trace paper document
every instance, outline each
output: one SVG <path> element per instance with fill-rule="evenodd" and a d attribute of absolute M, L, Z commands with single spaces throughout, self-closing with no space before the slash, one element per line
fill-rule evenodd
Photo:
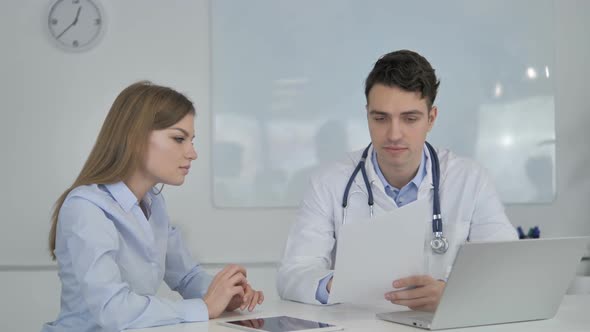
<path fill-rule="evenodd" d="M 328 303 L 361 303 L 365 304 L 384 303 L 384 293 L 394 290 L 391 283 L 396 279 L 425 273 L 424 252 L 426 227 L 432 228 L 430 224 L 426 225 L 432 210 L 429 200 L 421 199 L 387 213 L 362 222 L 343 225 L 338 236 L 334 277 Z"/>

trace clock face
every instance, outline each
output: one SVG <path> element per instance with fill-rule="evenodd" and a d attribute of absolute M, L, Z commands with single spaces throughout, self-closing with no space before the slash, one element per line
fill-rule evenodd
<path fill-rule="evenodd" d="M 50 35 L 55 44 L 61 48 L 70 51 L 82 51 L 87 50 L 96 44 L 99 40 L 104 30 L 104 20 L 102 8 L 95 1 L 89 0 L 56 0 L 50 9 L 48 16 L 48 26 Z"/>

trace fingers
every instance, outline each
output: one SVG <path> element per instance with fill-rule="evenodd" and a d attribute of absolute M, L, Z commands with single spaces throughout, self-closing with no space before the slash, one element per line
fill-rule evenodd
<path fill-rule="evenodd" d="M 247 283 L 246 277 L 242 274 L 240 273 L 236 273 L 228 279 L 229 284 L 232 285 L 240 285 L 240 286 L 246 283 Z M 244 291 L 244 287 L 242 287 L 243 292 Z"/>
<path fill-rule="evenodd" d="M 394 297 L 399 294 L 395 294 L 392 296 L 388 296 L 388 293 L 385 298 L 394 304 L 406 306 L 413 310 L 430 311 L 434 311 L 438 305 L 440 300 L 440 296 L 435 292 L 428 292 L 432 295 L 424 296 L 418 296 L 414 297 L 413 293 L 409 293 L 407 297 L 405 298 Z M 421 288 L 426 288 L 425 286 Z"/>
<path fill-rule="evenodd" d="M 240 273 L 246 276 L 246 270 L 242 267 L 238 265 L 234 264 L 231 264 L 226 266 L 220 271 L 215 275 L 211 283 L 213 285 L 215 285 L 222 281 L 227 279 L 230 278 L 237 273 Z"/>
<path fill-rule="evenodd" d="M 253 292 L 252 297 L 249 302 L 248 309 L 250 312 L 254 309 L 258 302 L 259 293 L 257 292 Z"/>
<path fill-rule="evenodd" d="M 388 300 L 395 304 L 406 306 L 413 310 L 420 310 L 431 311 L 435 310 L 438 305 L 443 290 L 446 282 L 438 280 L 426 275 L 422 275 L 420 276 L 413 276 L 396 280 L 392 284 L 397 288 L 410 287 L 411 289 L 405 288 L 407 289 L 389 292 L 384 295 L 386 300 Z"/>
<path fill-rule="evenodd" d="M 385 298 L 390 301 L 398 300 L 403 299 L 411 299 L 436 295 L 436 290 L 431 287 L 427 287 L 438 281 L 427 275 L 419 275 L 415 276 L 412 276 L 396 280 L 392 283 L 395 288 L 405 288 L 407 289 L 389 292 L 385 294 Z"/>
<path fill-rule="evenodd" d="M 253 311 L 256 306 L 257 305 L 261 305 L 264 300 L 264 295 L 262 291 L 255 291 L 254 294 L 254 296 L 249 306 L 249 311 Z"/>
<path fill-rule="evenodd" d="M 224 311 L 227 310 L 231 311 L 237 308 L 242 304 L 245 291 L 243 285 L 247 284 L 246 275 L 246 270 L 242 267 L 238 265 L 228 265 L 215 275 L 203 299 L 209 311 L 209 318 L 215 318 Z"/>
<path fill-rule="evenodd" d="M 243 310 L 248 309 L 249 312 L 253 311 L 256 306 L 256 305 L 260 304 L 264 301 L 264 297 L 263 292 L 253 290 L 249 284 L 246 287 L 246 289 L 245 294 L 243 298 L 243 302 L 240 307 L 240 310 Z"/>
<path fill-rule="evenodd" d="M 429 297 L 440 298 L 445 285 L 444 281 L 434 280 L 432 283 L 422 286 L 416 288 L 389 292 L 385 294 L 385 298 L 391 301 L 396 300 L 404 300 L 425 297 Z"/>
<path fill-rule="evenodd" d="M 390 301 L 394 300 L 411 299 L 432 296 L 434 291 L 428 287 L 419 287 L 415 288 L 406 290 L 394 291 L 386 293 L 385 298 Z"/>
<path fill-rule="evenodd" d="M 243 301 L 240 307 L 240 310 L 245 310 L 253 296 L 254 291 L 253 290 L 249 284 L 247 284 L 244 286 L 245 294 L 243 298 Z"/>
<path fill-rule="evenodd" d="M 242 310 L 247 310 L 252 311 L 256 306 L 264 301 L 264 296 L 262 292 L 256 291 L 249 285 L 246 276 L 246 270 L 242 267 L 238 265 L 228 265 L 219 272 L 215 276 L 206 295 L 207 299 L 218 293 L 220 295 L 224 298 L 228 298 L 224 309 L 230 311 L 239 308 Z M 207 295 L 211 292 L 211 296 Z"/>
<path fill-rule="evenodd" d="M 247 273 L 245 268 L 239 265 L 234 264 L 230 264 L 226 266 L 216 275 L 220 278 L 229 278 L 238 273 L 245 275 L 243 276 L 247 276 Z"/>
<path fill-rule="evenodd" d="M 264 294 L 260 291 L 256 291 L 253 289 L 248 285 L 246 294 L 245 294 L 244 298 L 244 302 L 241 307 L 241 310 L 245 310 L 247 308 L 249 312 L 253 311 L 256 306 L 257 305 L 262 303 L 264 299 Z"/>
<path fill-rule="evenodd" d="M 417 276 L 412 276 L 396 280 L 391 284 L 395 288 L 401 288 L 413 286 L 423 286 L 431 283 L 436 280 L 434 279 L 428 275 L 415 275 Z"/>
<path fill-rule="evenodd" d="M 240 286 L 235 286 L 230 289 L 231 294 L 232 298 L 235 296 L 240 299 L 242 299 L 244 296 L 244 291 L 242 287 Z"/>

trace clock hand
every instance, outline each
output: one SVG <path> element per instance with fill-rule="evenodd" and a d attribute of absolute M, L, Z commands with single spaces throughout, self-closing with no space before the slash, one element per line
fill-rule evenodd
<path fill-rule="evenodd" d="M 72 23 L 61 32 L 56 38 L 57 39 L 58 39 L 66 32 L 74 25 L 74 22 Z"/>
<path fill-rule="evenodd" d="M 73 26 L 77 23 L 79 15 L 81 11 L 81 5 L 78 9 L 76 16 L 73 22 L 64 29 L 56 38 L 57 39 L 58 39 Z"/>
<path fill-rule="evenodd" d="M 79 6 L 76 16 L 73 23 L 75 25 L 78 21 L 79 16 L 81 11 L 82 6 Z"/>

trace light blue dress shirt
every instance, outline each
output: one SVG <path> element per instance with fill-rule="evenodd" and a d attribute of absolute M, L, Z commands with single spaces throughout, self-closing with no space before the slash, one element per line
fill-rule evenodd
<path fill-rule="evenodd" d="M 74 331 L 78 332 L 101 331 L 118 331 L 130 328 L 140 328 L 185 322 L 208 321 L 208 310 L 202 298 L 205 294 L 212 279 L 201 266 L 193 261 L 176 228 L 170 225 L 163 197 L 150 192 L 143 199 L 146 215 L 142 210 L 135 196 L 123 182 L 106 185 L 90 185 L 77 187 L 69 194 L 60 210 L 58 223 L 55 254 L 57 258 L 62 286 L 61 299 L 61 310 L 56 320 L 43 326 L 41 332 Z M 176 301 L 155 297 L 163 279 L 171 289 L 181 293 L 183 300 Z"/>
<path fill-rule="evenodd" d="M 386 194 L 393 199 L 398 207 L 401 207 L 416 200 L 417 199 L 418 191 L 423 179 L 426 175 L 426 161 L 425 148 L 424 148 L 421 159 L 421 163 L 417 172 L 413 179 L 401 189 L 396 188 L 389 184 L 385 178 L 378 164 L 376 154 L 374 150 L 371 157 L 375 172 L 382 183 L 385 189 Z"/>
<path fill-rule="evenodd" d="M 401 207 L 414 201 L 417 199 L 418 192 L 420 185 L 426 174 L 426 147 L 423 150 L 420 166 L 416 174 L 412 180 L 401 189 L 396 188 L 389 184 L 385 178 L 377 162 L 377 156 L 374 150 L 372 152 L 371 159 L 376 173 L 378 177 L 383 184 L 386 194 L 393 199 L 398 207 Z M 327 290 L 327 285 L 334 274 L 332 273 L 320 280 L 316 293 L 316 300 L 323 304 L 326 304 L 328 300 L 329 294 Z"/>

